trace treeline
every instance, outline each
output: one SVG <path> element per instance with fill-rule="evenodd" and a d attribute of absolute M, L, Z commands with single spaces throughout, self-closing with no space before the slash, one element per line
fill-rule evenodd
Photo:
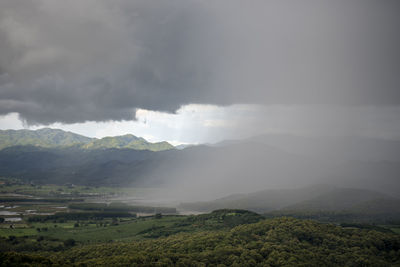
<path fill-rule="evenodd" d="M 55 221 L 60 222 L 58 221 L 79 220 L 101 220 L 105 218 L 131 217 L 136 217 L 136 215 L 128 212 L 121 212 L 106 211 L 102 212 L 61 212 L 50 215 L 42 216 L 44 215 L 37 215 L 28 217 L 28 222 L 38 222 Z"/>
<path fill-rule="evenodd" d="M 67 206 L 71 209 L 94 211 L 102 211 L 119 212 L 123 211 L 124 212 L 151 213 L 161 213 L 176 214 L 176 208 L 166 207 L 137 206 L 129 205 L 128 204 L 117 202 L 113 202 L 108 205 L 105 203 L 73 203 Z"/>

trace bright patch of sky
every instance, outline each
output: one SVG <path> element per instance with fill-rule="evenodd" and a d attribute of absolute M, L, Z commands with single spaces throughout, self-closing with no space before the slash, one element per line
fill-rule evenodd
<path fill-rule="evenodd" d="M 247 138 L 253 136 L 267 133 L 278 134 L 359 136 L 400 140 L 400 107 L 396 106 L 388 107 L 367 106 L 349 107 L 319 106 L 293 106 L 273 105 L 268 106 L 246 105 L 234 105 L 225 107 L 210 105 L 191 104 L 183 106 L 174 113 L 169 113 L 140 109 L 136 113 L 136 119 L 133 113 L 131 121 L 112 121 L 98 122 L 90 121 L 82 123 L 67 124 L 57 123 L 46 125 L 28 125 L 21 120 L 16 112 L 0 117 L 0 129 L 37 129 L 45 127 L 56 128 L 91 137 L 101 138 L 107 136 L 113 136 L 131 134 L 142 137 L 151 142 L 167 141 L 174 145 L 185 144 L 215 143 L 223 140 Z"/>
<path fill-rule="evenodd" d="M 255 116 L 257 106 L 245 105 L 235 105 L 227 107 L 222 107 L 211 105 L 206 105 L 190 104 L 182 107 L 175 113 L 167 113 L 163 112 L 138 109 L 136 113 L 136 120 L 134 120 L 134 113 L 131 121 L 112 121 L 98 122 L 90 121 L 82 123 L 67 124 L 57 123 L 45 126 L 41 125 L 27 125 L 20 119 L 17 113 L 11 113 L 4 116 L 0 116 L 0 129 L 29 129 L 33 130 L 45 127 L 56 128 L 72 132 L 91 137 L 101 138 L 107 136 L 114 136 L 127 134 L 131 134 L 142 137 L 151 142 L 163 141 L 165 140 L 175 145 L 182 144 L 195 144 L 221 141 L 228 138 L 240 138 L 241 135 L 233 134 L 233 128 L 237 127 L 239 122 Z"/>

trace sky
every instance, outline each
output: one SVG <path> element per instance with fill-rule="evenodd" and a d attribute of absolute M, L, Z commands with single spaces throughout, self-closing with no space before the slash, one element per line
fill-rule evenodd
<path fill-rule="evenodd" d="M 167 140 L 174 144 L 187 143 L 212 143 L 227 139 L 237 139 L 265 133 L 286 133 L 298 135 L 351 135 L 400 140 L 400 15 L 400 2 L 395 0 L 281 1 L 247 1 L 171 0 L 167 1 L 127 0 L 77 0 L 65 1 L 43 0 L 23 1 L 5 0 L 0 3 L 0 129 L 10 129 L 51 127 L 59 128 L 94 137 L 131 133 L 153 141 Z"/>

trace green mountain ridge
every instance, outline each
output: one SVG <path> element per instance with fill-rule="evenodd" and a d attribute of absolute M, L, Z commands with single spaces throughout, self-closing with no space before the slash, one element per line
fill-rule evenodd
<path fill-rule="evenodd" d="M 63 131 L 58 129 L 43 128 L 35 131 L 31 130 L 0 130 L 0 149 L 2 149 L 13 146 L 21 146 L 30 145 L 42 147 L 72 146 L 79 144 L 85 144 L 91 142 L 92 138 L 87 137 L 70 132 Z"/>
<path fill-rule="evenodd" d="M 14 146 L 33 146 L 49 148 L 62 147 L 72 147 L 74 146 L 83 149 L 101 149 L 116 148 L 120 149 L 124 148 L 129 149 L 140 150 L 161 151 L 175 148 L 167 142 L 160 142 L 152 143 L 147 141 L 143 138 L 134 136 L 135 135 L 130 134 L 112 137 L 106 137 L 99 139 L 95 138 L 91 138 L 70 132 L 57 129 L 44 128 L 37 130 L 0 130 L 0 150 L 6 148 Z"/>
<path fill-rule="evenodd" d="M 164 150 L 173 149 L 173 146 L 167 142 L 160 142 L 152 143 L 148 142 L 143 138 L 139 137 L 129 134 L 125 135 L 112 137 L 105 137 L 101 139 L 94 140 L 91 142 L 84 145 L 83 144 L 83 148 L 88 149 L 95 149 L 118 148 L 126 148 L 140 150 L 160 151 Z"/>

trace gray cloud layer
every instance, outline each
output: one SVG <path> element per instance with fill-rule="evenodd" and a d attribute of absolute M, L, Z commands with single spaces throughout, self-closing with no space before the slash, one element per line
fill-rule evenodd
<path fill-rule="evenodd" d="M 150 1 L 107 0 L 63 1 L 46 0 L 26 1 L 5 0 L 0 2 L 0 114 L 18 112 L 28 123 L 77 122 L 89 120 L 97 121 L 131 119 L 135 108 L 169 111 L 174 111 L 181 105 L 191 103 L 231 104 L 238 103 L 276 104 L 383 105 L 400 105 L 400 34 L 400 2 L 395 0 L 375 1 L 313 1 L 202 1 L 190 0 Z"/>

